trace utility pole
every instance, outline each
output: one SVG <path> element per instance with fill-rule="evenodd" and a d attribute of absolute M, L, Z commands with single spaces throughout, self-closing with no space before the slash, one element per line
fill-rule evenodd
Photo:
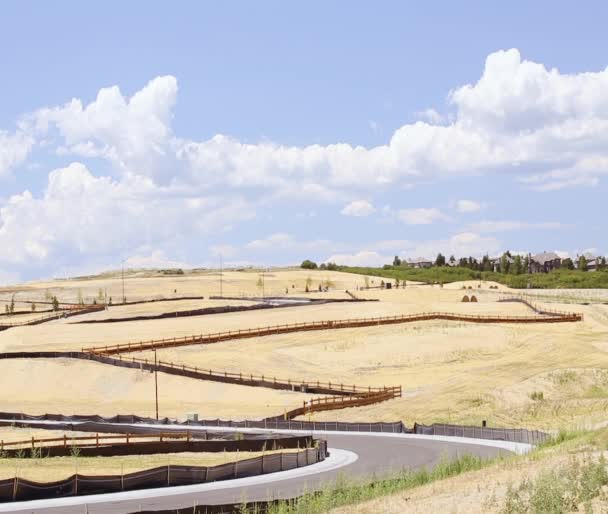
<path fill-rule="evenodd" d="M 126 260 L 127 259 L 123 259 L 121 262 L 122 274 L 122 302 L 123 304 L 126 303 L 125 292 L 124 273 L 124 264 Z"/>
<path fill-rule="evenodd" d="M 158 396 L 158 382 L 157 375 L 158 371 L 157 366 L 157 351 L 155 348 L 154 353 L 154 359 L 155 367 L 154 371 L 155 381 L 155 398 L 156 416 L 156 420 L 160 419 L 159 418 Z"/>
<path fill-rule="evenodd" d="M 222 261 L 222 257 L 221 253 L 219 257 L 220 261 L 220 297 L 223 296 L 223 278 Z"/>

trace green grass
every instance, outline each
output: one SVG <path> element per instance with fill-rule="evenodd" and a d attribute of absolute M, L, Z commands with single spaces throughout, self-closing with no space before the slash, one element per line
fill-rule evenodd
<path fill-rule="evenodd" d="M 435 283 L 446 283 L 469 280 L 483 280 L 497 282 L 512 288 L 521 289 L 527 288 L 529 283 L 532 288 L 543 289 L 595 289 L 608 288 L 608 271 L 586 272 L 575 270 L 555 270 L 549 273 L 542 273 L 515 275 L 490 272 L 482 272 L 459 267 L 435 267 L 424 269 L 418 269 L 406 267 L 394 267 L 380 268 L 339 266 L 339 271 L 357 274 L 375 276 L 390 279 L 395 279 L 421 282 L 430 284 Z"/>
<path fill-rule="evenodd" d="M 362 482 L 341 477 L 336 482 L 329 485 L 322 491 L 314 493 L 307 493 L 295 500 L 280 502 L 270 507 L 267 514 L 319 514 L 344 505 L 351 505 L 421 486 L 437 480 L 445 479 L 465 472 L 478 470 L 498 461 L 510 457 L 498 457 L 491 459 L 484 459 L 466 454 L 454 460 L 446 459 L 430 470 L 424 469 L 416 471 L 404 471 L 387 478 Z"/>
<path fill-rule="evenodd" d="M 503 514 L 564 514 L 579 510 L 579 506 L 583 506 L 584 512 L 592 512 L 592 500 L 605 496 L 603 489 L 608 483 L 608 474 L 604 457 L 600 456 L 597 460 L 587 457 L 582 460 L 572 458 L 568 464 L 556 469 L 552 469 L 541 472 L 534 480 L 524 479 L 518 487 L 509 486 L 502 511 Z"/>
<path fill-rule="evenodd" d="M 486 468 L 500 462 L 508 463 L 524 457 L 516 456 L 500 456 L 488 459 L 484 459 L 466 454 L 454 460 L 444 460 L 431 470 L 403 471 L 385 478 L 364 481 L 340 477 L 321 491 L 306 493 L 296 500 L 282 501 L 269 506 L 268 514 L 320 514 L 342 506 L 353 505 L 408 490 L 465 473 Z M 583 461 L 572 459 L 567 466 L 541 473 L 536 481 L 524 481 L 516 487 L 510 487 L 503 505 L 503 514 L 517 514 L 525 512 L 559 514 L 573 510 L 562 510 L 564 505 L 571 507 L 574 500 L 586 504 L 599 495 L 608 482 L 608 476 L 604 459 L 592 460 L 586 457 Z M 528 456 L 534 460 L 541 459 L 558 451 L 569 453 L 591 448 L 605 450 L 608 446 L 608 429 L 593 430 L 561 430 L 555 437 L 544 442 Z M 241 512 L 250 514 L 256 512 L 243 505 Z"/>

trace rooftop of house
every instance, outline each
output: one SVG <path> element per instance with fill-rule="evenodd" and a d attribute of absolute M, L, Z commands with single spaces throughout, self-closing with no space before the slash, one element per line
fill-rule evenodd
<path fill-rule="evenodd" d="M 589 252 L 585 252 L 583 255 L 587 261 L 599 259 L 598 258 L 597 256 L 592 254 Z"/>
<path fill-rule="evenodd" d="M 556 260 L 561 260 L 561 257 L 554 252 L 544 252 L 539 254 L 531 256 L 531 260 L 537 263 L 542 265 L 548 262 Z"/>
<path fill-rule="evenodd" d="M 430 259 L 420 257 L 413 259 L 409 259 L 407 262 L 410 264 L 425 264 L 432 263 L 434 262 Z"/>

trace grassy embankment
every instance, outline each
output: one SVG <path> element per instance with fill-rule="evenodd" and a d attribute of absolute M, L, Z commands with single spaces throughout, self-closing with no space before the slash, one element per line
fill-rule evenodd
<path fill-rule="evenodd" d="M 575 270 L 555 270 L 549 273 L 523 274 L 519 275 L 476 271 L 461 267 L 435 267 L 423 269 L 418 269 L 400 266 L 383 268 L 363 267 L 351 267 L 339 266 L 339 271 L 357 274 L 375 276 L 390 279 L 395 279 L 429 283 L 446 283 L 471 280 L 493 281 L 512 288 L 520 289 L 527 288 L 529 283 L 532 288 L 547 289 L 565 288 L 570 289 L 593 289 L 608 288 L 608 271 L 586 272 Z"/>
<path fill-rule="evenodd" d="M 435 497 L 454 506 L 458 505 L 470 491 L 464 491 L 463 483 L 482 493 L 476 505 L 467 505 L 460 512 L 495 512 L 503 514 L 537 513 L 558 514 L 576 511 L 597 512 L 598 505 L 605 506 L 607 500 L 608 472 L 605 459 L 602 454 L 608 446 L 608 429 L 585 432 L 562 432 L 556 438 L 525 456 L 504 456 L 486 460 L 466 455 L 454 461 L 444 461 L 432 470 L 406 471 L 383 479 L 359 482 L 340 479 L 320 492 L 306 494 L 297 500 L 283 502 L 271 508 L 270 514 L 314 514 L 328 512 L 339 514 L 382 512 L 388 513 L 415 512 L 422 506 L 432 511 L 446 506 L 432 505 Z M 428 485 L 434 490 L 418 496 Z"/>

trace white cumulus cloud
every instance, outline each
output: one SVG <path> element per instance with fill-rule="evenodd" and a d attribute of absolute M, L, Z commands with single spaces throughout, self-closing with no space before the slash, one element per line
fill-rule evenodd
<path fill-rule="evenodd" d="M 480 203 L 470 200 L 458 200 L 456 204 L 456 208 L 458 212 L 465 213 L 469 213 L 476 212 L 480 211 L 482 207 Z"/>
<path fill-rule="evenodd" d="M 408 209 L 400 209 L 397 213 L 397 218 L 406 224 L 411 225 L 426 225 L 431 224 L 437 221 L 445 221 L 448 219 L 438 208 L 412 208 Z"/>
<path fill-rule="evenodd" d="M 469 229 L 475 232 L 484 233 L 491 233 L 521 230 L 553 230 L 565 228 L 565 225 L 559 222 L 533 222 L 525 221 L 503 220 L 492 221 L 492 220 L 478 222 L 470 225 Z"/>
<path fill-rule="evenodd" d="M 32 149 L 34 142 L 33 137 L 21 131 L 11 134 L 5 131 L 0 130 L 0 177 L 7 175 L 16 167 L 24 162 Z"/>
<path fill-rule="evenodd" d="M 375 207 L 369 202 L 365 200 L 355 200 L 346 205 L 341 211 L 341 214 L 348 216 L 361 217 L 368 216 L 376 211 Z"/>

